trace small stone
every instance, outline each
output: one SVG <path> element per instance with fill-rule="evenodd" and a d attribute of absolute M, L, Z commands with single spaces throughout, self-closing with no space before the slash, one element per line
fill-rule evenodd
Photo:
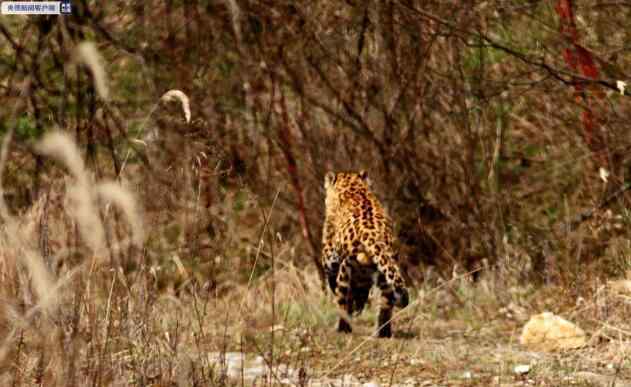
<path fill-rule="evenodd" d="M 462 376 L 462 378 L 467 379 L 471 379 L 473 377 L 472 372 L 468 371 L 465 371 Z"/>
<path fill-rule="evenodd" d="M 514 373 L 521 375 L 526 374 L 530 371 L 530 366 L 528 365 L 518 365 L 514 367 Z"/>

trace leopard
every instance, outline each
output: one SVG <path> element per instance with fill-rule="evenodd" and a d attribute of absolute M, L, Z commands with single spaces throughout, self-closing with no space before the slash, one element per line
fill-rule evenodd
<path fill-rule="evenodd" d="M 358 172 L 327 172 L 324 179 L 325 201 L 325 216 L 322 233 L 322 250 L 321 259 L 329 289 L 333 293 L 340 316 L 337 325 L 337 331 L 341 333 L 352 333 L 351 317 L 361 314 L 367 304 L 371 288 L 375 285 L 380 289 L 379 311 L 375 335 L 380 338 L 392 337 L 392 321 L 394 307 L 405 308 L 409 303 L 409 295 L 402 272 L 399 255 L 395 250 L 392 220 L 372 190 L 372 184 L 365 169 Z"/>

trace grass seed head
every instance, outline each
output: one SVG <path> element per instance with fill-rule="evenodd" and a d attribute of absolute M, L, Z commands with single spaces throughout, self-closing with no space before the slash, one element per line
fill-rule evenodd
<path fill-rule="evenodd" d="M 95 251 L 100 251 L 105 244 L 104 231 L 99 215 L 98 209 L 95 204 L 92 186 L 79 150 L 75 144 L 66 133 L 59 131 L 54 131 L 45 135 L 43 139 L 35 146 L 38 151 L 59 161 L 71 172 L 76 181 L 74 185 L 68 187 L 67 194 L 66 210 L 79 222 L 79 231 L 84 241 Z"/>
<path fill-rule="evenodd" d="M 106 182 L 98 184 L 97 189 L 98 195 L 104 200 L 112 203 L 118 207 L 123 213 L 127 219 L 132 230 L 133 241 L 136 246 L 142 246 L 144 238 L 144 234 L 143 223 L 135 201 L 133 195 L 126 189 L 117 183 L 115 182 Z"/>
<path fill-rule="evenodd" d="M 168 102 L 176 100 L 180 101 L 185 117 L 187 123 L 189 123 L 191 118 L 190 104 L 188 96 L 180 90 L 170 90 L 161 96 L 160 101 Z"/>
<path fill-rule="evenodd" d="M 86 65 L 90 70 L 93 76 L 97 93 L 102 99 L 107 101 L 109 97 L 109 91 L 107 83 L 105 71 L 102 58 L 95 45 L 93 42 L 82 42 L 75 48 L 75 60 L 79 63 Z"/>

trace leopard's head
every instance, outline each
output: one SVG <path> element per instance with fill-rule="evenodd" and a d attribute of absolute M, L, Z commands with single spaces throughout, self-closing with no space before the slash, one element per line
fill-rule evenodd
<path fill-rule="evenodd" d="M 342 192 L 350 189 L 354 187 L 358 189 L 370 189 L 371 183 L 366 171 L 363 170 L 359 172 L 328 172 L 325 176 L 324 186 L 327 198 L 332 195 L 338 195 Z"/>

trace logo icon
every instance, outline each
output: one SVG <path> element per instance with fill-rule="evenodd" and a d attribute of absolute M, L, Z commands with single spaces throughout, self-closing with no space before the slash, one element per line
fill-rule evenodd
<path fill-rule="evenodd" d="M 70 0 L 62 0 L 60 3 L 60 13 L 66 15 L 71 14 L 72 12 L 72 6 Z"/>

